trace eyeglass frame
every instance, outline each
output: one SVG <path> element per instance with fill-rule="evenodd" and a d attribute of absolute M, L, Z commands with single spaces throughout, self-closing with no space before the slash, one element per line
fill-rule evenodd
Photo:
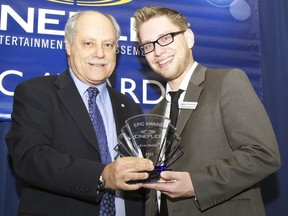
<path fill-rule="evenodd" d="M 174 37 L 179 34 L 183 33 L 188 29 L 184 29 L 186 30 L 183 30 L 175 32 L 171 32 L 163 35 L 157 39 L 157 40 L 145 43 L 139 46 L 138 49 L 139 50 L 141 54 L 146 55 L 154 51 L 155 49 L 155 45 L 156 43 L 162 47 L 164 47 L 174 42 Z M 162 45 L 159 43 L 159 40 L 169 35 L 170 35 L 171 35 L 172 40 L 169 43 Z M 152 44 L 153 45 L 153 49 L 150 51 L 145 53 L 144 50 L 144 46 L 148 44 Z"/>

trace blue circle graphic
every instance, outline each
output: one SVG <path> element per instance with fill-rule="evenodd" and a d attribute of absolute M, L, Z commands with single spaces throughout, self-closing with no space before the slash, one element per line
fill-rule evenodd
<path fill-rule="evenodd" d="M 209 3 L 217 7 L 230 7 L 230 5 L 239 0 L 207 0 Z"/>

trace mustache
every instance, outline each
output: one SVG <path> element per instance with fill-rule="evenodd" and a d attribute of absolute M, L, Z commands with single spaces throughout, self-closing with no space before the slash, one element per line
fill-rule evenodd
<path fill-rule="evenodd" d="M 86 60 L 86 63 L 92 65 L 99 65 L 104 66 L 108 64 L 109 62 L 106 60 L 93 60 L 90 59 Z"/>

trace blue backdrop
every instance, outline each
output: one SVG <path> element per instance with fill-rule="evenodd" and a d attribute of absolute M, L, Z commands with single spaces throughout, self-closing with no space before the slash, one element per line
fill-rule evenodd
<path fill-rule="evenodd" d="M 149 111 L 160 100 L 163 89 L 163 81 L 153 73 L 147 65 L 143 56 L 138 55 L 132 17 L 136 9 L 146 5 L 164 5 L 180 11 L 187 17 L 196 36 L 196 41 L 194 51 L 196 60 L 207 66 L 216 67 L 239 67 L 246 71 L 252 82 L 260 98 L 262 99 L 262 90 L 260 64 L 260 55 L 258 11 L 257 0 L 181 0 L 175 1 L 171 0 L 161 1 L 144 1 L 138 0 L 128 1 L 121 0 L 109 1 L 111 5 L 107 5 L 106 1 L 98 1 L 97 5 L 94 1 L 87 1 L 85 6 L 84 1 L 50 0 L 28 0 L 22 1 L 2 0 L 0 11 L 1 15 L 0 24 L 0 94 L 1 98 L 0 113 L 0 119 L 9 120 L 12 107 L 13 91 L 18 83 L 35 76 L 41 76 L 60 73 L 67 68 L 64 39 L 64 26 L 67 19 L 77 10 L 90 9 L 95 9 L 112 14 L 118 21 L 122 30 L 118 53 L 119 60 L 116 71 L 110 80 L 113 87 L 132 98 L 135 102 L 140 103 L 145 111 Z"/>
<path fill-rule="evenodd" d="M 142 105 L 145 111 L 149 111 L 160 98 L 164 82 L 152 72 L 146 64 L 144 59 L 136 50 L 135 35 L 132 28 L 132 16 L 135 10 L 145 5 L 164 5 L 180 11 L 187 17 L 196 36 L 196 41 L 194 49 L 195 59 L 206 66 L 215 67 L 239 67 L 246 71 L 257 93 L 267 109 L 272 121 L 279 142 L 283 163 L 281 170 L 263 182 L 263 193 L 267 211 L 267 215 L 286 215 L 287 209 L 287 188 L 286 184 L 287 178 L 287 166 L 284 161 L 287 157 L 287 140 L 285 124 L 287 120 L 287 78 L 287 34 L 287 16 L 282 18 L 280 22 L 275 19 L 288 10 L 287 3 L 282 0 L 274 2 L 259 2 L 260 16 L 258 10 L 258 2 L 254 0 L 189 0 L 167 1 L 113 0 L 108 4 L 103 1 L 27 0 L 20 1 L 6 0 L 1 0 L 0 7 L 0 130 L 0 216 L 14 216 L 17 208 L 20 184 L 14 176 L 10 168 L 9 159 L 4 137 L 10 127 L 10 116 L 14 89 L 18 83 L 35 76 L 41 76 L 59 73 L 66 69 L 66 60 L 63 39 L 63 29 L 66 20 L 75 10 L 94 9 L 110 13 L 118 20 L 122 30 L 119 52 L 119 62 L 116 71 L 110 81 L 115 88 Z"/>

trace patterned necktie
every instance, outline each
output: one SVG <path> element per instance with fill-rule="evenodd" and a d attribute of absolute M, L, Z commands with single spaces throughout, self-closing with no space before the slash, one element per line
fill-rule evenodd
<path fill-rule="evenodd" d="M 169 93 L 171 97 L 171 101 L 170 116 L 171 124 L 176 127 L 179 112 L 178 101 L 180 96 L 183 91 L 184 90 L 179 89 L 178 91 L 170 91 Z M 167 201 L 166 195 L 162 194 L 161 195 L 160 213 L 160 216 L 168 216 Z M 169 152 L 169 149 L 166 150 Z"/>
<path fill-rule="evenodd" d="M 88 89 L 89 99 L 88 101 L 89 113 L 97 138 L 100 150 L 101 158 L 101 160 L 103 164 L 107 164 L 111 162 L 111 157 L 109 151 L 106 134 L 104 123 L 99 109 L 96 102 L 96 98 L 99 92 L 97 88 L 93 87 L 89 87 Z M 100 208 L 100 216 L 115 216 L 116 211 L 115 208 L 115 201 L 114 194 L 110 191 L 106 191 L 103 196 L 101 201 Z"/>

